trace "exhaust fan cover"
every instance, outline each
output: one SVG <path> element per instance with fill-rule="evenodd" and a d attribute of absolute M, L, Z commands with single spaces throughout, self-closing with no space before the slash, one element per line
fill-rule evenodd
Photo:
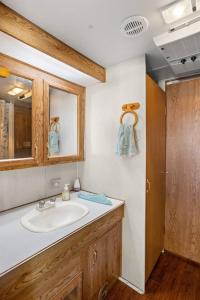
<path fill-rule="evenodd" d="M 149 26 L 149 22 L 148 21 L 145 17 L 141 16 L 131 16 L 123 21 L 121 25 L 120 30 L 123 36 L 130 38 L 138 37 L 139 36 L 146 32 Z"/>

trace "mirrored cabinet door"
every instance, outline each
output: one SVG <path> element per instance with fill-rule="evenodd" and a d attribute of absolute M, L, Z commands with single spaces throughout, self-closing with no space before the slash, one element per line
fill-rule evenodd
<path fill-rule="evenodd" d="M 0 55 L 0 65 L 8 69 L 7 76 L 0 76 L 0 169 L 6 169 L 36 165 L 40 164 L 42 157 L 42 145 L 41 145 L 43 133 L 42 114 L 43 106 L 42 102 L 43 86 L 43 80 L 37 78 L 37 72 L 31 67 L 5 56 Z"/>
<path fill-rule="evenodd" d="M 32 158 L 32 81 L 28 79 L 11 74 L 9 77 L 5 78 L 0 77 L 0 160 L 26 158 Z"/>
<path fill-rule="evenodd" d="M 46 163 L 52 163 L 83 160 L 83 145 L 84 123 L 83 113 L 84 105 L 84 88 L 61 79 L 55 78 L 51 78 L 53 79 L 45 82 L 44 98 L 45 112 L 45 147 L 44 151 L 45 153 Z"/>

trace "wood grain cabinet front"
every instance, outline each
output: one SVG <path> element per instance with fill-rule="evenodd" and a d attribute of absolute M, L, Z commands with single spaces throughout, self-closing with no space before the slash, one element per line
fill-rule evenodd
<path fill-rule="evenodd" d="M 52 300 L 81 300 L 82 298 L 82 273 L 79 273 L 67 284 L 60 288 L 59 292 L 54 296 L 53 295 Z"/>
<path fill-rule="evenodd" d="M 120 276 L 121 268 L 121 224 L 119 223 L 114 227 L 106 234 L 96 241 L 89 247 L 88 254 L 88 299 L 96 299 L 100 300 L 105 298 L 109 289 L 114 283 L 116 279 Z"/>
<path fill-rule="evenodd" d="M 95 300 L 104 300 L 109 290 L 121 274 L 121 231 L 124 208 L 120 206 L 109 213 L 78 231 L 51 247 L 40 253 L 6 274 L 0 278 L 0 300 Z"/>
<path fill-rule="evenodd" d="M 9 70 L 10 75 L 5 78 L 0 76 L 0 121 L 1 125 L 0 132 L 0 170 L 5 170 L 30 167 L 53 164 L 80 161 L 84 159 L 84 126 L 85 104 L 85 87 L 79 85 L 57 77 L 52 74 L 47 73 L 23 62 L 14 59 L 0 53 L 0 65 Z"/>

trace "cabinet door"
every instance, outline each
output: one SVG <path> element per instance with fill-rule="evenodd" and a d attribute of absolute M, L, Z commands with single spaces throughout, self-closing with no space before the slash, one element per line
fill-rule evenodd
<path fill-rule="evenodd" d="M 148 279 L 157 261 L 164 246 L 164 233 L 165 211 L 165 190 L 166 158 L 166 99 L 165 94 L 155 82 L 147 75 L 147 97 L 146 101 L 147 105 L 147 170 L 146 174 L 147 178 L 146 187 L 146 256 L 146 280 Z"/>
<path fill-rule="evenodd" d="M 80 273 L 76 275 L 67 285 L 60 289 L 58 293 L 51 299 L 54 300 L 81 300 L 82 298 L 82 273 Z"/>
<path fill-rule="evenodd" d="M 109 285 L 112 285 L 121 274 L 121 257 L 122 241 L 121 237 L 122 237 L 121 227 L 121 222 L 120 222 L 110 231 L 108 232 L 107 237 L 107 260 L 108 258 L 107 265 L 107 279 L 109 283 Z"/>
<path fill-rule="evenodd" d="M 112 229 L 106 234 L 94 243 L 89 247 L 88 266 L 88 299 L 104 299 L 110 286 L 111 286 L 120 275 L 121 271 L 121 222 Z"/>
<path fill-rule="evenodd" d="M 84 118 L 84 88 L 55 77 L 44 82 L 44 130 L 44 156 L 45 164 L 51 164 L 69 162 L 83 160 Z"/>
<path fill-rule="evenodd" d="M 10 74 L 6 77 L 0 77 L 0 159 L 0 170 L 14 169 L 37 166 L 42 164 L 43 156 L 43 80 L 38 76 L 38 72 L 35 68 L 0 54 L 0 65 L 9 70 Z"/>
<path fill-rule="evenodd" d="M 98 293 L 100 289 L 106 280 L 107 278 L 107 272 L 106 268 L 107 262 L 106 252 L 107 254 L 106 247 L 107 249 L 106 244 L 107 240 L 106 236 L 105 236 L 98 240 L 89 247 L 88 264 L 88 279 L 89 283 L 88 288 L 88 297 L 89 299 L 93 299 Z"/>

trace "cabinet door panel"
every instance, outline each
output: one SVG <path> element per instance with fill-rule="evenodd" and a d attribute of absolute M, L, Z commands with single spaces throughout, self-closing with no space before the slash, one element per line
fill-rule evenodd
<path fill-rule="evenodd" d="M 0 170 L 15 169 L 41 165 L 43 158 L 43 79 L 38 76 L 38 72 L 35 68 L 13 59 L 2 54 L 0 54 L 0 64 L 9 70 L 10 74 L 4 78 L 0 77 L 0 121 L 1 125 L 0 132 Z"/>
<path fill-rule="evenodd" d="M 82 273 L 79 273 L 67 284 L 61 288 L 57 294 L 51 299 L 53 300 L 81 300 L 82 298 Z"/>
<path fill-rule="evenodd" d="M 155 82 L 147 75 L 147 97 L 146 101 L 147 105 L 147 166 L 147 175 L 146 190 L 146 280 L 148 279 L 159 257 L 164 246 L 165 199 L 165 185 L 166 163 L 166 98 L 165 94 Z"/>
<path fill-rule="evenodd" d="M 111 283 L 112 283 L 120 276 L 121 272 L 121 249 L 122 245 L 120 244 L 122 243 L 121 238 L 121 223 L 120 221 L 107 235 L 107 259 L 108 257 L 107 266 L 107 278 L 110 284 Z"/>
<path fill-rule="evenodd" d="M 106 267 L 106 259 L 107 261 L 106 252 L 106 244 L 107 240 L 106 237 L 103 237 L 97 241 L 89 247 L 88 266 L 88 270 L 89 274 L 88 278 L 89 282 L 89 291 L 88 296 L 89 294 L 89 299 L 92 299 L 94 296 L 99 290 L 103 284 L 106 280 L 107 276 Z"/>
<path fill-rule="evenodd" d="M 121 221 L 112 229 L 105 235 L 98 240 L 89 247 L 88 264 L 88 299 L 104 299 L 104 296 L 106 296 L 107 292 L 110 287 L 121 274 Z"/>
<path fill-rule="evenodd" d="M 75 84 L 70 83 L 65 80 L 56 78 L 45 80 L 44 85 L 44 141 L 44 156 L 45 164 L 51 164 L 69 162 L 83 160 L 83 150 L 84 128 L 84 107 L 85 89 Z"/>

